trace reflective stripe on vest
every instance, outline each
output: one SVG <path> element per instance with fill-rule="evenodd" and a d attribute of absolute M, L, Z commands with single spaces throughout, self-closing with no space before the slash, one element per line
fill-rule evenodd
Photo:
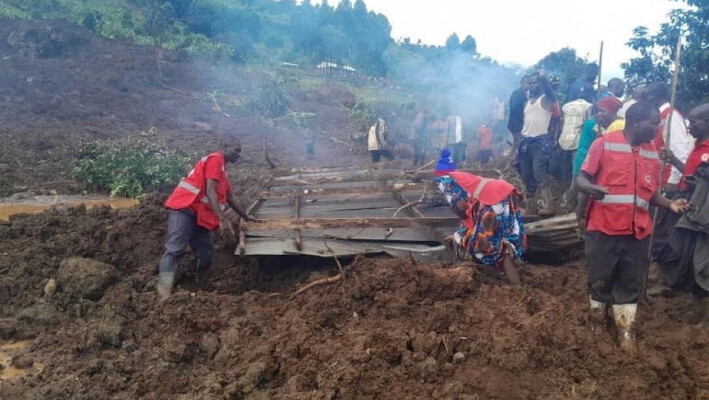
<path fill-rule="evenodd" d="M 659 154 L 655 151 L 651 151 L 643 149 L 640 149 L 639 151 L 639 155 L 646 158 L 655 160 L 659 160 Z"/>
<path fill-rule="evenodd" d="M 200 189 L 189 183 L 183 180 L 177 185 L 177 186 L 186 190 L 196 195 L 199 195 L 200 191 Z"/>
<path fill-rule="evenodd" d="M 480 182 L 478 184 L 473 194 L 473 198 L 474 197 L 477 199 L 485 186 L 490 180 L 491 179 L 482 178 Z"/>
<path fill-rule="evenodd" d="M 636 205 L 641 208 L 648 209 L 649 205 L 648 201 L 644 200 L 640 198 L 630 194 L 624 195 L 607 195 L 601 200 L 598 201 L 605 204 L 623 204 Z"/>
<path fill-rule="evenodd" d="M 617 152 L 627 153 L 631 153 L 632 151 L 632 147 L 628 144 L 623 143 L 605 142 L 604 147 L 605 150 Z"/>
<path fill-rule="evenodd" d="M 607 142 L 603 145 L 605 150 L 623 153 L 632 153 L 632 147 L 628 144 L 611 142 Z M 643 157 L 654 160 L 659 160 L 659 155 L 656 151 L 652 151 L 644 149 L 639 149 L 638 154 Z"/>

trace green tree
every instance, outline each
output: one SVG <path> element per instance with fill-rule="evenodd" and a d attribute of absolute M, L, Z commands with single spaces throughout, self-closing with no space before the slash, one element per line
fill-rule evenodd
<path fill-rule="evenodd" d="M 356 0 L 353 7 L 355 13 L 362 14 L 366 14 L 367 12 L 367 7 L 363 0 Z"/>
<path fill-rule="evenodd" d="M 445 47 L 449 50 L 459 50 L 461 47 L 460 39 L 456 33 L 452 33 L 447 39 L 445 43 Z"/>
<path fill-rule="evenodd" d="M 467 35 L 461 44 L 460 48 L 464 52 L 473 55 L 477 55 L 477 45 L 476 41 L 471 35 Z"/>
<path fill-rule="evenodd" d="M 583 76 L 587 63 L 587 61 L 577 56 L 575 49 L 567 47 L 550 53 L 536 63 L 535 68 L 544 68 L 547 72 L 548 76 L 552 77 L 555 76 L 560 78 L 561 82 L 558 92 L 561 102 L 563 102 L 571 84 L 575 81 Z"/>
<path fill-rule="evenodd" d="M 626 76 L 632 83 L 640 83 L 654 81 L 662 81 L 669 82 L 673 73 L 677 39 L 680 34 L 684 37 L 682 48 L 682 58 L 679 73 L 677 97 L 677 107 L 686 110 L 692 106 L 709 100 L 709 30 L 709 0 L 683 0 L 690 8 L 673 10 L 669 16 L 668 21 L 662 24 L 658 34 L 651 35 L 646 27 L 641 26 L 634 29 L 633 36 L 626 45 L 639 52 L 638 56 L 630 60 L 622 65 Z"/>

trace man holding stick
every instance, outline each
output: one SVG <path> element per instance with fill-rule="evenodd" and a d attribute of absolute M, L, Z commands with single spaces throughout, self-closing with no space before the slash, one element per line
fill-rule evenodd
<path fill-rule="evenodd" d="M 659 156 L 652 142 L 660 121 L 660 114 L 652 104 L 637 103 L 628 110 L 625 129 L 598 138 L 592 145 L 587 158 L 576 181 L 578 190 L 591 196 L 587 209 L 586 228 L 586 248 L 588 268 L 588 286 L 590 294 L 592 329 L 599 331 L 605 324 L 608 306 L 612 305 L 613 314 L 618 333 L 619 345 L 625 350 L 635 352 L 634 325 L 638 299 L 643 288 L 650 237 L 653 228 L 652 219 L 648 209 L 650 205 L 669 209 L 677 214 L 687 208 L 687 200 L 670 201 L 659 193 Z"/>

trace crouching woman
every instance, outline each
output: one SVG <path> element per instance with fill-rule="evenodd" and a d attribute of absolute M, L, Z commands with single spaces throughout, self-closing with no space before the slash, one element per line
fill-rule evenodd
<path fill-rule="evenodd" d="M 460 226 L 453 236 L 458 248 L 471 256 L 476 262 L 492 266 L 502 267 L 510 283 L 516 285 L 520 283 L 519 275 L 516 264 L 526 250 L 526 238 L 520 205 L 522 198 L 521 194 L 512 184 L 500 179 L 488 179 L 468 173 L 455 171 L 454 165 L 445 166 L 440 161 L 435 172 L 437 176 L 434 181 L 438 189 L 444 194 L 449 205 L 462 220 Z"/>

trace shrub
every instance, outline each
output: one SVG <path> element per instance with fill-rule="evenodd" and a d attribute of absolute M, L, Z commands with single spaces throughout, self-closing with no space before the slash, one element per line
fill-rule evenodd
<path fill-rule="evenodd" d="M 88 184 L 95 189 L 109 191 L 111 196 L 130 197 L 136 198 L 144 194 L 148 189 L 155 189 L 159 190 L 177 184 L 186 173 L 189 167 L 190 157 L 183 153 L 167 149 L 155 143 L 156 132 L 152 130 L 140 134 L 138 139 L 130 138 L 124 141 L 103 143 L 91 142 L 86 143 L 81 146 L 74 168 L 74 175 L 77 180 Z"/>

